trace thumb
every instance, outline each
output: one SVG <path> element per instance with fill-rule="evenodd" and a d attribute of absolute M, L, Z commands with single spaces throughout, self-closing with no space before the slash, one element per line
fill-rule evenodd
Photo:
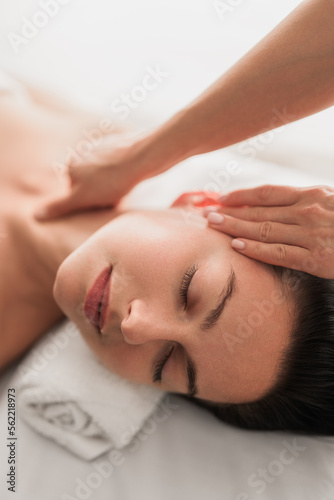
<path fill-rule="evenodd" d="M 51 201 L 40 207 L 35 210 L 34 215 L 37 220 L 46 220 L 58 217 L 64 215 L 68 214 L 77 208 L 74 203 L 73 197 L 68 195 L 61 198 Z"/>

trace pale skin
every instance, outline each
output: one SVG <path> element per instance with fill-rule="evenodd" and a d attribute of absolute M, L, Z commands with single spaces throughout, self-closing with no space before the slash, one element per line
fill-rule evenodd
<path fill-rule="evenodd" d="M 87 343 L 107 367 L 129 380 L 154 386 L 173 392 L 188 393 L 186 358 L 191 357 L 197 368 L 197 397 L 218 402 L 240 402 L 251 401 L 260 397 L 274 384 L 284 347 L 288 345 L 293 313 L 292 301 L 285 297 L 272 274 L 261 264 L 235 253 L 230 246 L 230 237 L 208 228 L 204 219 L 197 214 L 185 218 L 184 209 L 174 208 L 168 210 L 129 212 L 121 215 L 95 233 L 63 262 L 58 271 L 54 288 L 54 296 L 58 304 L 68 317 L 78 325 Z M 87 292 L 100 272 L 107 266 L 112 266 L 108 315 L 101 334 L 83 315 L 83 306 Z M 235 289 L 216 324 L 206 331 L 201 331 L 200 326 L 208 313 L 219 301 L 219 295 L 226 286 L 233 267 L 235 275 Z M 187 308 L 182 304 L 178 292 L 183 275 L 194 265 L 198 266 L 188 291 Z M 152 365 L 175 346 L 163 370 L 161 383 L 152 383 Z"/>
<path fill-rule="evenodd" d="M 163 172 L 184 159 L 231 145 L 256 135 L 318 112 L 334 104 L 334 2 L 330 0 L 305 0 L 272 31 L 200 96 L 159 127 L 138 137 L 130 137 L 125 141 L 112 146 L 102 144 L 79 164 L 68 163 L 70 186 L 59 196 L 50 198 L 44 206 L 44 218 L 54 217 L 90 206 L 103 205 L 115 205 L 139 181 Z M 309 191 L 282 187 L 269 189 L 240 191 L 229 195 L 224 204 L 225 222 L 210 226 L 240 238 L 246 244 L 243 254 L 262 261 L 309 272 L 325 278 L 334 277 L 334 219 L 333 195 L 330 187 Z M 325 249 L 320 255 L 318 241 L 325 241 Z"/>
<path fill-rule="evenodd" d="M 282 354 L 288 344 L 294 307 L 265 265 L 234 252 L 230 245 L 231 237 L 209 228 L 198 208 L 182 205 L 156 212 L 142 211 L 122 213 L 114 209 L 88 211 L 40 224 L 32 217 L 37 206 L 48 197 L 62 188 L 49 163 L 62 152 L 65 146 L 77 140 L 80 131 L 92 119 L 70 109 L 65 112 L 34 103 L 26 107 L 19 105 L 9 96 L 1 95 L 0 135 L 3 139 L 2 160 L 0 164 L 1 187 L 0 224 L 5 237 L 0 245 L 1 349 L 0 366 L 2 370 L 25 353 L 51 326 L 66 315 L 76 322 L 85 340 L 101 361 L 111 369 L 130 380 L 181 393 L 187 392 L 185 357 L 190 356 L 198 368 L 197 397 L 215 401 L 236 402 L 252 400 L 264 394 L 275 383 Z M 83 315 L 82 309 L 86 294 L 98 274 L 106 264 L 113 265 L 109 315 L 101 336 Z M 231 273 L 231 265 L 236 275 L 235 289 L 217 323 L 205 333 L 199 332 L 199 324 L 216 303 Z M 189 288 L 186 309 L 180 304 L 178 290 L 184 274 L 195 263 L 198 267 Z M 151 365 L 173 345 L 174 350 L 163 371 L 161 383 L 152 382 Z"/>
<path fill-rule="evenodd" d="M 52 290 L 57 266 L 69 253 L 73 247 L 79 246 L 91 234 L 110 219 L 111 210 L 90 211 L 85 213 L 69 216 L 42 224 L 38 223 L 33 216 L 34 211 L 45 199 L 62 191 L 62 184 L 51 165 L 54 160 L 61 161 L 67 146 L 76 144 L 81 137 L 81 129 L 95 126 L 99 118 L 71 107 L 68 103 L 58 102 L 55 97 L 32 88 L 33 101 L 25 105 L 19 102 L 9 93 L 0 93 L 0 133 L 1 149 L 0 174 L 0 306 L 1 332 L 0 369 L 4 369 L 9 363 L 20 356 L 57 321 L 65 316 L 54 301 Z"/>

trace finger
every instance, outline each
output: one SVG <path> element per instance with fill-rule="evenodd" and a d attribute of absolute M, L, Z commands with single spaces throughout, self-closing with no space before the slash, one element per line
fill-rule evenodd
<path fill-rule="evenodd" d="M 236 239 L 237 240 L 232 240 L 231 245 L 235 250 L 242 254 L 259 261 L 269 264 L 308 272 L 308 267 L 310 259 L 310 253 L 307 249 L 283 244 L 271 244 L 254 241 L 242 238 L 242 240 Z"/>
<path fill-rule="evenodd" d="M 71 194 L 47 203 L 43 206 L 37 209 L 34 215 L 36 219 L 41 220 L 46 220 L 62 216 L 70 213 L 80 208 L 76 202 L 75 198 Z"/>
<path fill-rule="evenodd" d="M 296 245 L 307 249 L 307 238 L 305 238 L 305 232 L 299 226 L 282 224 L 269 221 L 265 221 L 260 223 L 241 220 L 236 218 L 224 215 L 222 220 L 218 221 L 217 213 L 208 216 L 208 222 L 210 227 L 235 237 L 240 237 L 267 243 L 281 243 L 291 245 Z"/>
<path fill-rule="evenodd" d="M 219 201 L 227 205 L 237 206 L 244 205 L 261 205 L 265 206 L 286 205 L 291 205 L 297 202 L 300 197 L 300 189 L 296 187 L 287 186 L 265 185 L 253 188 L 237 190 L 227 194 L 219 198 Z"/>
<path fill-rule="evenodd" d="M 220 213 L 223 215 L 229 215 L 244 220 L 258 222 L 267 221 L 278 222 L 286 224 L 298 224 L 298 216 L 291 207 L 265 207 L 259 206 L 231 207 L 225 206 L 223 207 L 207 207 L 203 209 L 203 215 L 206 216 L 212 211 Z"/>

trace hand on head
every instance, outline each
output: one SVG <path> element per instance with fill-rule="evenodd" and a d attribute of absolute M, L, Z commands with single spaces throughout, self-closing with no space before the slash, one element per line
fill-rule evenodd
<path fill-rule="evenodd" d="M 320 186 L 301 188 L 285 186 L 264 185 L 259 187 L 234 191 L 220 198 L 220 206 L 206 207 L 203 211 L 203 215 L 207 217 L 210 227 L 219 230 L 238 239 L 232 241 L 232 247 L 243 254 L 254 259 L 270 264 L 303 271 L 316 276 L 329 279 L 334 279 L 334 189 L 326 186 Z"/>

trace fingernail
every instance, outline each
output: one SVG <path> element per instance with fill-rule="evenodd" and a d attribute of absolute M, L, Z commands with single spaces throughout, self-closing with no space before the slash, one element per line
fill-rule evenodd
<path fill-rule="evenodd" d="M 220 202 L 225 202 L 227 199 L 227 195 L 223 195 L 219 197 L 218 200 Z"/>
<path fill-rule="evenodd" d="M 241 250 L 245 249 L 246 243 L 242 241 L 237 239 L 233 239 L 231 243 L 231 246 L 236 249 Z"/>
<path fill-rule="evenodd" d="M 203 214 L 206 216 L 208 216 L 209 213 L 214 212 L 220 207 L 214 206 L 207 206 L 203 208 Z"/>
<path fill-rule="evenodd" d="M 224 221 L 224 217 L 222 215 L 215 212 L 210 212 L 207 218 L 210 223 L 219 224 L 223 222 Z"/>

